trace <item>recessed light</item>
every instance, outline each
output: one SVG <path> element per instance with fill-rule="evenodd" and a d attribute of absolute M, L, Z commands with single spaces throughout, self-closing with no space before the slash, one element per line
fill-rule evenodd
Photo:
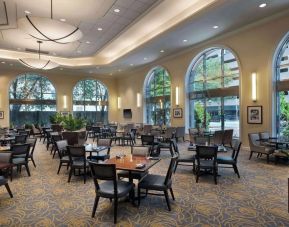
<path fill-rule="evenodd" d="M 90 41 L 86 41 L 86 44 L 90 44 Z"/>
<path fill-rule="evenodd" d="M 130 66 L 134 66 L 135 65 L 131 63 Z"/>
<path fill-rule="evenodd" d="M 161 53 L 164 53 L 164 50 L 160 50 Z"/>
<path fill-rule="evenodd" d="M 60 21 L 65 22 L 66 22 L 66 19 L 65 18 L 61 18 Z"/>
<path fill-rule="evenodd" d="M 219 28 L 220 27 L 216 25 L 212 27 L 214 28 L 215 29 Z"/>
<path fill-rule="evenodd" d="M 24 14 L 31 14 L 31 12 L 27 10 L 23 11 L 26 13 Z"/>
<path fill-rule="evenodd" d="M 183 42 L 188 42 L 188 40 L 186 39 L 184 39 Z"/>
<path fill-rule="evenodd" d="M 145 60 L 147 60 L 146 56 L 144 59 Z"/>
<path fill-rule="evenodd" d="M 63 69 L 64 68 L 60 68 L 61 72 Z"/>
<path fill-rule="evenodd" d="M 10 65 L 11 66 L 13 66 L 12 62 Z"/>
<path fill-rule="evenodd" d="M 4 64 L 7 62 L 3 61 L 0 63 Z"/>
<path fill-rule="evenodd" d="M 98 31 L 102 31 L 103 29 L 100 27 L 97 28 Z"/>
<path fill-rule="evenodd" d="M 116 9 L 118 8 L 114 9 L 114 12 L 119 13 L 120 11 L 120 9 Z"/>
<path fill-rule="evenodd" d="M 267 4 L 265 3 L 263 3 L 258 6 L 261 8 L 263 8 L 267 6 Z"/>

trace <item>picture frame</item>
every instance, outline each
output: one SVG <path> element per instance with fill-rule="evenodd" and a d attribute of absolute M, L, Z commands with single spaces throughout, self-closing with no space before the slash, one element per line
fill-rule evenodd
<path fill-rule="evenodd" d="M 250 124 L 260 124 L 264 123 L 261 121 L 263 120 L 262 117 L 263 117 L 262 114 L 262 106 L 247 106 L 247 123 Z"/>
<path fill-rule="evenodd" d="M 174 108 L 173 111 L 173 117 L 176 118 L 182 118 L 183 114 L 182 112 L 182 108 Z"/>
<path fill-rule="evenodd" d="M 63 116 L 67 116 L 71 113 L 68 111 L 62 111 L 59 113 Z"/>
<path fill-rule="evenodd" d="M 0 111 L 0 119 L 4 119 L 4 111 Z"/>

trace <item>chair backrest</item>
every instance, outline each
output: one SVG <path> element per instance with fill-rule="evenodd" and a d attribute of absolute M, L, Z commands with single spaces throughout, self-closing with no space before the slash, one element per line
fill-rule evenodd
<path fill-rule="evenodd" d="M 62 140 L 62 138 L 63 140 L 62 135 L 51 135 L 52 141 L 52 142 L 56 143 L 58 141 Z"/>
<path fill-rule="evenodd" d="M 223 144 L 224 131 L 220 130 L 218 130 L 214 132 L 213 140 L 215 145 L 219 145 Z"/>
<path fill-rule="evenodd" d="M 196 150 L 196 157 L 199 162 L 199 159 L 214 159 L 214 161 L 216 161 L 218 148 L 217 146 L 201 146 L 197 145 Z"/>
<path fill-rule="evenodd" d="M 233 146 L 232 158 L 237 162 L 238 157 L 240 150 L 242 142 L 241 141 L 236 139 L 236 140 L 233 141 L 232 148 Z"/>
<path fill-rule="evenodd" d="M 144 125 L 143 127 L 143 131 L 144 135 L 150 134 L 150 133 L 152 129 L 152 125 Z"/>
<path fill-rule="evenodd" d="M 174 136 L 179 137 L 184 137 L 185 135 L 185 127 L 177 127 L 176 130 L 176 135 Z"/>
<path fill-rule="evenodd" d="M 154 136 L 160 136 L 161 135 L 161 131 L 157 129 L 152 129 L 150 134 Z"/>
<path fill-rule="evenodd" d="M 165 132 L 165 133 L 164 137 L 167 138 L 171 139 L 172 138 L 174 137 L 176 128 L 174 127 L 168 127 Z"/>
<path fill-rule="evenodd" d="M 177 156 L 179 156 L 179 152 L 178 145 L 176 141 L 176 139 L 171 139 L 170 143 L 173 148 L 174 151 Z"/>
<path fill-rule="evenodd" d="M 73 158 L 71 159 L 76 158 L 85 157 L 86 152 L 85 150 L 85 146 L 67 146 L 67 148 L 70 158 Z"/>
<path fill-rule="evenodd" d="M 113 181 L 114 187 L 114 192 L 116 195 L 117 191 L 117 187 L 116 168 L 115 164 L 107 164 L 101 163 L 101 164 L 93 162 L 89 162 L 90 167 L 94 181 L 96 189 L 97 190 L 99 190 L 99 187 L 98 180 L 111 181 Z"/>
<path fill-rule="evenodd" d="M 231 144 L 233 139 L 233 129 L 226 129 L 228 130 L 224 130 L 223 141 L 224 146 L 226 144 Z"/>
<path fill-rule="evenodd" d="M 34 124 L 31 125 L 33 134 L 39 134 L 40 132 L 40 130 L 36 128 Z"/>
<path fill-rule="evenodd" d="M 268 132 L 260 132 L 259 134 L 259 138 L 262 140 L 269 140 L 270 136 L 270 133 Z"/>
<path fill-rule="evenodd" d="M 150 149 L 148 146 L 131 146 L 131 154 L 134 156 L 141 156 L 145 157 L 149 155 Z"/>
<path fill-rule="evenodd" d="M 141 135 L 141 139 L 142 145 L 154 145 L 154 136 L 152 135 Z"/>
<path fill-rule="evenodd" d="M 254 147 L 259 146 L 260 146 L 260 141 L 257 141 L 260 139 L 259 134 L 260 133 L 249 133 L 248 136 L 250 149 L 252 150 Z"/>
<path fill-rule="evenodd" d="M 28 144 L 16 144 L 12 145 L 11 149 L 12 157 L 19 155 L 25 155 L 25 159 L 27 160 L 29 155 L 30 148 L 30 144 L 26 143 Z"/>
<path fill-rule="evenodd" d="M 195 136 L 194 138 L 195 144 L 200 145 L 204 145 L 209 144 L 209 140 L 210 140 L 208 136 Z"/>
<path fill-rule="evenodd" d="M 92 126 L 92 131 L 95 133 L 101 133 L 101 128 L 98 126 Z"/>
<path fill-rule="evenodd" d="M 26 142 L 30 144 L 30 154 L 33 155 L 35 148 L 37 139 L 35 138 L 28 138 Z"/>
<path fill-rule="evenodd" d="M 15 138 L 15 143 L 17 144 L 21 144 L 22 142 L 22 144 L 26 143 L 27 135 L 25 134 L 21 135 L 16 135 Z"/>
<path fill-rule="evenodd" d="M 171 180 L 172 175 L 175 168 L 176 163 L 177 159 L 177 156 L 175 156 L 171 158 L 170 164 L 168 169 L 167 172 L 164 184 L 167 185 L 168 185 Z"/>
<path fill-rule="evenodd" d="M 59 140 L 61 141 L 56 141 L 56 148 L 58 152 L 60 158 L 62 158 L 66 153 L 67 155 L 67 148 L 68 144 L 67 140 Z"/>
<path fill-rule="evenodd" d="M 63 132 L 62 135 L 64 140 L 68 140 L 67 141 L 69 145 L 74 145 L 78 143 L 78 136 L 77 132 Z"/>
<path fill-rule="evenodd" d="M 112 139 L 110 138 L 98 138 L 97 141 L 98 146 L 104 146 L 111 147 L 112 141 Z"/>

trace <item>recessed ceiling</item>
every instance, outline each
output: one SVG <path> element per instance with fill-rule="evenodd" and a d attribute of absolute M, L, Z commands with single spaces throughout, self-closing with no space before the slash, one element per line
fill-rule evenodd
<path fill-rule="evenodd" d="M 61 64 L 66 72 L 84 72 L 98 74 L 121 74 L 125 71 L 148 63 L 212 38 L 273 15 L 289 8 L 289 0 L 253 0 L 172 0 L 72 0 L 53 0 L 53 14 L 55 19 L 62 19 L 71 24 L 79 26 L 84 35 L 80 41 L 64 45 L 47 43 L 42 44 L 42 50 L 47 51 L 52 59 Z M 27 49 L 37 49 L 36 40 L 17 29 L 17 19 L 25 16 L 25 10 L 29 11 L 34 16 L 50 16 L 50 0 L 0 0 L 0 58 L 15 59 L 19 56 L 28 55 Z M 260 3 L 267 2 L 267 7 L 259 8 Z M 5 11 L 8 16 L 8 26 L 5 22 Z M 16 62 L 12 66 L 18 66 Z M 4 4 L 6 2 L 6 12 Z"/>

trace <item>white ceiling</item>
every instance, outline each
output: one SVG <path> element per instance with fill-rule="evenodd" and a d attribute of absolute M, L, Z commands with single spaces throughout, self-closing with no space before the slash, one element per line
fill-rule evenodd
<path fill-rule="evenodd" d="M 53 0 L 53 13 L 55 19 L 65 18 L 68 23 L 79 26 L 84 35 L 80 42 L 65 45 L 44 43 L 42 49 L 49 52 L 52 57 L 56 56 L 62 59 L 75 59 L 79 62 L 89 62 L 86 67 L 84 63 L 74 68 L 63 66 L 65 71 L 76 73 L 87 72 L 99 74 L 120 74 L 135 67 L 146 64 L 155 60 L 197 44 L 201 42 L 223 34 L 277 13 L 289 8 L 289 0 L 213 0 L 199 10 L 180 20 L 161 30 L 161 33 L 150 37 L 145 37 L 144 41 L 120 54 L 111 61 L 103 65 L 97 64 L 97 59 L 90 56 L 105 55 L 128 37 L 129 32 L 136 31 L 136 27 L 147 30 L 149 35 L 149 29 L 145 26 L 149 16 L 152 21 L 157 21 L 162 9 L 172 13 L 178 10 L 175 4 L 197 4 L 198 0 L 99 0 L 73 0 L 73 5 L 70 0 Z M 26 48 L 37 49 L 36 41 L 18 30 L 16 20 L 24 16 L 24 11 L 29 10 L 33 16 L 50 16 L 50 0 L 0 0 L 0 49 L 16 51 L 24 52 Z M 5 1 L 8 13 L 9 25 L 4 25 L 7 23 L 4 11 L 3 1 Z M 260 9 L 258 4 L 267 2 L 267 7 Z M 113 12 L 115 8 L 121 9 L 119 13 Z M 15 60 L 10 67 L 18 66 Z M 214 29 L 213 25 L 218 25 L 219 29 Z M 103 31 L 97 31 L 98 27 L 102 27 Z M 182 12 L 186 14 L 185 7 Z M 188 42 L 182 42 L 185 38 Z M 164 49 L 164 53 L 159 52 Z"/>

